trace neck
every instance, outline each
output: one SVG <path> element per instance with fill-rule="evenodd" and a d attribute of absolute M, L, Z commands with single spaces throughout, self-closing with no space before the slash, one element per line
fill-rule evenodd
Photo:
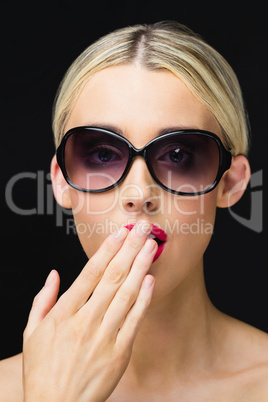
<path fill-rule="evenodd" d="M 141 329 L 134 344 L 133 352 L 128 371 L 134 376 L 147 381 L 153 373 L 160 370 L 162 374 L 177 374 L 179 369 L 183 372 L 188 369 L 195 367 L 199 364 L 203 365 L 208 364 L 210 359 L 213 354 L 212 348 L 213 328 L 215 321 L 216 310 L 208 297 L 205 285 L 203 271 L 203 262 L 200 262 L 199 266 L 172 292 L 167 296 L 152 301 Z"/>

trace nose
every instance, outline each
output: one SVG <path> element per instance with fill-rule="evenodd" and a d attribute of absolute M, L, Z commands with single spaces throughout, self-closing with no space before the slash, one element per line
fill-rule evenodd
<path fill-rule="evenodd" d="M 149 215 L 156 214 L 160 209 L 161 198 L 160 200 L 161 189 L 153 179 L 147 167 L 145 160 L 141 157 L 135 157 L 129 171 L 121 186 L 122 186 L 120 194 L 121 196 L 121 205 L 125 213 L 136 215 L 144 213 Z"/>

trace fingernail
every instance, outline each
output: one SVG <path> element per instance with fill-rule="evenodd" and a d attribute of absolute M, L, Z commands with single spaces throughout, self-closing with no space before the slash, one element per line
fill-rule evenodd
<path fill-rule="evenodd" d="M 136 233 L 140 236 L 144 235 L 148 235 L 151 231 L 152 225 L 145 221 L 142 221 L 135 225 L 135 229 Z"/>
<path fill-rule="evenodd" d="M 154 281 L 154 277 L 150 275 L 147 275 L 143 281 L 142 286 L 144 288 L 149 288 L 153 285 Z"/>
<path fill-rule="evenodd" d="M 157 247 L 157 243 L 155 241 L 151 239 L 147 239 L 144 245 L 144 250 L 148 253 L 149 253 L 153 252 L 156 248 Z"/>
<path fill-rule="evenodd" d="M 112 233 L 113 236 L 116 240 L 121 241 L 125 239 L 129 232 L 129 230 L 127 228 L 123 227 L 118 230 Z"/>
<path fill-rule="evenodd" d="M 55 270 L 52 270 L 48 276 L 47 278 L 44 286 L 46 287 L 51 285 L 54 281 L 55 277 Z"/>

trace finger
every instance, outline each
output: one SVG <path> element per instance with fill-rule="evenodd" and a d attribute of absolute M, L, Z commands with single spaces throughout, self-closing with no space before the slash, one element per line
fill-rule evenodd
<path fill-rule="evenodd" d="M 125 280 L 133 264 L 136 257 L 146 242 L 147 237 L 151 230 L 151 225 L 144 221 L 141 221 L 136 225 L 134 229 L 130 231 L 125 241 L 120 250 L 109 264 L 104 274 L 102 279 L 96 288 L 92 296 L 88 302 L 83 308 L 82 314 L 86 317 L 89 317 L 89 312 L 92 321 L 95 317 L 100 322 L 117 291 Z M 144 278 L 145 272 L 143 276 Z"/>
<path fill-rule="evenodd" d="M 125 239 L 129 232 L 127 228 L 121 228 L 120 230 L 108 236 L 94 255 L 89 260 L 79 275 L 68 290 L 62 295 L 57 304 L 57 308 L 61 310 L 62 314 L 72 314 L 79 310 L 86 302 L 101 279 L 105 270 L 110 262 L 120 249 Z"/>
<path fill-rule="evenodd" d="M 52 270 L 47 278 L 44 286 L 39 293 L 35 296 L 29 316 L 27 325 L 25 330 L 25 334 L 29 337 L 40 323 L 45 317 L 51 309 L 52 309 L 56 302 L 59 290 L 60 280 L 58 273 L 54 270 Z"/>
<path fill-rule="evenodd" d="M 127 315 L 125 320 L 118 333 L 116 340 L 116 344 L 118 348 L 124 350 L 130 346 L 128 345 L 133 345 L 135 339 L 143 321 L 146 315 L 146 313 L 151 302 L 155 281 L 154 277 L 151 275 L 146 275 L 143 281 L 139 294 L 135 303 Z"/>
<path fill-rule="evenodd" d="M 110 334 L 116 337 L 119 329 L 124 321 L 128 313 L 136 301 L 140 291 L 144 278 L 150 267 L 157 249 L 157 244 L 153 239 L 148 239 L 140 252 L 137 256 L 133 264 L 133 266 L 128 276 L 114 297 L 107 310 L 102 321 L 102 328 L 107 335 Z"/>

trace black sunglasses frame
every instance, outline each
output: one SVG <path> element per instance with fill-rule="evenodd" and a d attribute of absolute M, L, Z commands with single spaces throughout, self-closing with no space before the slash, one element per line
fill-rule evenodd
<path fill-rule="evenodd" d="M 158 136 L 145 145 L 143 148 L 139 149 L 135 148 L 126 138 L 112 131 L 97 127 L 85 126 L 80 126 L 71 129 L 65 134 L 56 152 L 57 161 L 60 168 L 67 183 L 74 189 L 88 193 L 100 193 L 108 191 L 118 186 L 125 178 L 135 157 L 139 156 L 143 158 L 151 175 L 155 181 L 160 187 L 169 192 L 177 195 L 188 196 L 194 196 L 206 194 L 214 189 L 218 184 L 224 172 L 230 168 L 232 159 L 232 154 L 226 149 L 217 135 L 208 131 L 191 129 L 175 131 Z M 159 181 L 152 168 L 148 159 L 147 155 L 150 145 L 176 134 L 176 135 L 195 134 L 210 137 L 216 142 L 219 150 L 219 168 L 214 182 L 211 186 L 204 190 L 192 193 L 177 191 L 169 188 Z M 99 189 L 91 190 L 82 188 L 72 183 L 68 176 L 65 166 L 65 147 L 68 139 L 72 134 L 83 131 L 90 131 L 92 130 L 111 135 L 111 136 L 120 140 L 127 144 L 129 151 L 129 155 L 127 164 L 119 180 L 112 185 L 103 189 Z"/>

